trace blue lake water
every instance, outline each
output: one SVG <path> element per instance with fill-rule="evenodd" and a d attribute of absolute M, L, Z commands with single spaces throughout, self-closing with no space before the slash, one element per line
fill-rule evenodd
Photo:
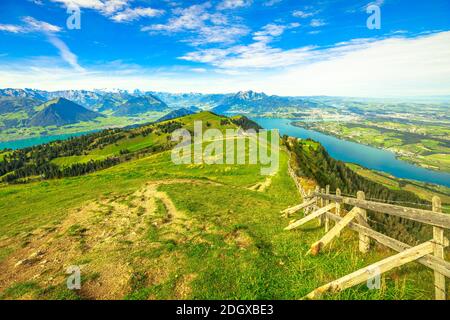
<path fill-rule="evenodd" d="M 450 174 L 422 168 L 400 160 L 396 159 L 395 154 L 392 152 L 344 140 L 315 131 L 302 128 L 291 125 L 292 119 L 262 118 L 253 118 L 259 125 L 266 129 L 278 129 L 281 135 L 285 134 L 291 136 L 305 139 L 310 138 L 321 143 L 332 157 L 341 161 L 355 163 L 364 167 L 388 173 L 396 177 L 443 185 L 450 188 Z"/>
<path fill-rule="evenodd" d="M 80 132 L 67 134 L 63 134 L 47 136 L 43 136 L 23 139 L 10 141 L 0 142 L 0 150 L 5 149 L 12 149 L 14 150 L 29 147 L 36 145 L 47 143 L 58 140 L 64 140 L 69 138 L 83 135 L 97 131 L 98 130 L 92 130 L 94 131 Z"/>

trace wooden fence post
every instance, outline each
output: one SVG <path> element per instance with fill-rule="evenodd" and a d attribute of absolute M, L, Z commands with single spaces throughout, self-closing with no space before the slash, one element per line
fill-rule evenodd
<path fill-rule="evenodd" d="M 316 197 L 316 207 L 320 207 L 320 199 L 317 194 L 318 193 L 320 192 L 320 187 L 318 186 L 317 185 L 315 189 Z M 317 209 L 313 208 L 312 211 L 314 211 Z"/>
<path fill-rule="evenodd" d="M 341 205 L 340 203 L 336 201 L 336 207 L 335 211 L 336 215 L 341 216 Z M 341 191 L 338 187 L 336 190 L 336 196 L 341 196 Z"/>
<path fill-rule="evenodd" d="M 310 213 L 310 207 L 308 207 L 304 209 L 304 214 L 305 216 Z M 313 190 L 309 189 L 308 194 L 308 199 L 311 200 L 312 191 Z"/>
<path fill-rule="evenodd" d="M 361 233 L 359 235 L 359 249 L 361 253 L 366 253 L 369 251 L 370 245 L 370 238 L 366 235 L 365 235 Z M 359 223 L 365 226 L 367 225 L 367 211 L 362 209 L 360 209 L 360 213 L 357 219 L 358 223 Z M 365 200 L 365 193 L 362 191 L 358 191 L 357 194 L 357 199 L 360 200 Z"/>
<path fill-rule="evenodd" d="M 324 220 L 323 215 L 319 217 L 319 226 L 320 228 L 323 224 Z M 325 201 L 322 196 L 320 199 L 320 207 L 324 207 L 325 205 L 324 206 Z M 323 195 L 325 193 L 325 189 L 323 188 L 321 188 L 320 193 Z"/>
<path fill-rule="evenodd" d="M 336 201 L 336 205 L 335 212 L 337 216 L 341 216 L 341 205 L 340 203 Z M 338 187 L 336 190 L 336 196 L 341 196 L 341 191 Z M 337 235 L 340 236 L 340 233 Z"/>
<path fill-rule="evenodd" d="M 329 226 L 330 222 L 328 216 L 326 215 L 324 216 L 325 224 L 325 232 L 327 233 L 329 230 Z M 330 193 L 330 185 L 326 185 L 326 194 L 329 195 Z M 330 203 L 329 199 L 325 200 L 325 206 L 329 205 Z"/>
<path fill-rule="evenodd" d="M 434 254 L 438 258 L 444 259 L 444 229 L 439 227 L 433 227 Z M 445 276 L 434 270 L 435 286 L 435 300 L 446 300 L 446 293 Z M 432 200 L 432 208 L 434 212 L 442 212 L 441 199 L 435 195 Z"/>

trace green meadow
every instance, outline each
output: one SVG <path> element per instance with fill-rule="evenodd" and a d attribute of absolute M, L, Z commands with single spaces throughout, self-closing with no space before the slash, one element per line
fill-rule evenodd
<path fill-rule="evenodd" d="M 358 253 L 358 236 L 348 230 L 318 257 L 306 256 L 309 246 L 323 235 L 324 230 L 314 221 L 295 231 L 283 231 L 290 219 L 280 218 L 280 211 L 302 201 L 287 171 L 288 155 L 282 150 L 279 170 L 271 177 L 260 176 L 260 165 L 174 165 L 168 152 L 152 155 L 85 176 L 29 183 L 24 185 L 0 185 L 0 298 L 5 299 L 219 299 L 300 299 L 317 287 L 392 254 L 389 250 L 374 246 L 368 255 Z M 364 284 L 338 294 L 323 296 L 327 299 L 433 299 L 432 272 L 417 264 L 411 264 L 383 275 L 381 290 L 369 290 Z M 72 291 L 65 288 L 65 268 L 69 265 L 82 265 L 82 290 Z M 254 191 L 251 187 L 270 178 L 270 185 L 263 191 Z"/>

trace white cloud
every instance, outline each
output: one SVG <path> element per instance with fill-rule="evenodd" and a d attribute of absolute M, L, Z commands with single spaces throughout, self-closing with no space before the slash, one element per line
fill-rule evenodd
<path fill-rule="evenodd" d="M 24 25 L 16 26 L 18 25 L 0 25 L 0 30 L 1 30 L 13 33 L 41 33 L 45 35 L 47 39 L 52 45 L 58 49 L 60 57 L 72 67 L 78 71 L 84 71 L 84 69 L 78 64 L 77 60 L 77 56 L 71 52 L 67 45 L 54 35 L 61 31 L 60 27 L 53 25 L 44 21 L 41 21 L 29 16 L 22 18 Z"/>
<path fill-rule="evenodd" d="M 111 17 L 111 19 L 117 22 L 121 22 L 125 21 L 127 22 L 132 21 L 138 19 L 142 17 L 155 17 L 163 15 L 165 11 L 163 10 L 156 9 L 150 8 L 145 8 L 137 7 L 139 8 L 134 8 L 132 9 L 128 8 L 121 12 L 117 13 Z"/>
<path fill-rule="evenodd" d="M 224 24 L 226 20 L 225 16 L 218 14 L 212 15 L 206 11 L 211 7 L 211 3 L 207 2 L 206 3 L 197 5 L 193 5 L 189 7 L 185 8 L 177 8 L 172 11 L 174 16 L 170 18 L 166 24 L 156 24 L 141 28 L 142 31 L 156 31 L 177 32 L 189 30 L 194 30 L 205 26 L 205 22 L 210 21 L 214 24 Z"/>
<path fill-rule="evenodd" d="M 55 33 L 60 32 L 61 28 L 57 26 L 50 24 L 46 22 L 34 19 L 33 17 L 27 16 L 21 20 L 25 23 L 22 25 L 0 24 L 0 30 L 13 33 L 30 33 L 34 32 Z"/>
<path fill-rule="evenodd" d="M 263 2 L 263 6 L 267 6 L 268 7 L 273 6 L 283 1 L 281 0 L 268 0 Z"/>
<path fill-rule="evenodd" d="M 306 18 L 314 16 L 317 13 L 315 12 L 309 12 L 298 10 L 297 10 L 292 13 L 292 15 L 295 17 L 302 18 Z"/>
<path fill-rule="evenodd" d="M 255 89 L 279 94 L 294 95 L 345 95 L 364 96 L 441 95 L 450 93 L 450 32 L 442 32 L 415 38 L 394 37 L 385 39 L 361 39 L 338 44 L 330 48 L 305 47 L 288 50 L 273 48 L 263 43 L 257 43 L 247 46 L 237 46 L 223 50 L 219 49 L 198 51 L 185 55 L 184 59 L 205 63 L 224 70 L 246 70 L 254 78 L 242 81 L 241 85 L 250 85 Z M 263 72 L 269 75 L 255 77 L 255 73 Z M 256 81 L 259 77 L 264 81 Z"/>
<path fill-rule="evenodd" d="M 26 29 L 27 28 L 32 31 L 49 32 L 51 33 L 56 32 L 60 32 L 61 28 L 43 21 L 40 21 L 28 16 L 23 19 L 23 20 L 27 25 Z"/>
<path fill-rule="evenodd" d="M 195 46 L 210 43 L 222 43 L 226 44 L 233 43 L 237 39 L 248 34 L 249 31 L 247 27 L 239 24 L 231 24 L 228 20 L 227 16 L 221 13 L 211 13 L 207 10 L 213 6 L 208 2 L 195 5 L 185 8 L 176 8 L 172 10 L 173 16 L 164 24 L 155 24 L 141 28 L 141 31 L 153 33 L 166 33 L 171 34 L 185 32 L 193 34 L 193 37 L 181 40 Z"/>
<path fill-rule="evenodd" d="M 297 63 L 280 68 L 252 69 L 247 66 L 255 62 L 249 51 L 247 57 L 249 61 L 240 60 L 242 67 L 236 68 L 214 70 L 209 67 L 207 72 L 192 71 L 193 66 L 185 70 L 174 71 L 132 68 L 123 70 L 119 68 L 92 66 L 84 73 L 77 72 L 72 68 L 64 68 L 53 62 L 37 67 L 31 67 L 28 61 L 8 62 L 1 66 L 0 73 L 3 87 L 30 87 L 50 90 L 71 89 L 116 88 L 180 92 L 201 92 L 205 93 L 230 92 L 251 89 L 279 95 L 333 95 L 370 97 L 447 95 L 450 91 L 450 31 L 410 38 L 398 36 L 384 39 L 362 39 L 337 44 L 331 48 L 298 48 L 293 51 L 264 47 L 259 43 L 259 49 L 269 54 L 272 49 L 271 61 L 278 59 L 288 61 L 297 60 Z M 210 60 L 215 63 L 219 54 L 229 54 L 216 48 L 217 52 L 211 52 Z M 306 58 L 300 59 L 301 53 Z"/>
<path fill-rule="evenodd" d="M 153 17 L 160 16 L 165 11 L 148 7 L 141 7 L 131 8 L 130 4 L 133 0 L 52 0 L 50 1 L 63 4 L 65 7 L 76 6 L 82 9 L 87 9 L 94 10 L 116 22 L 127 22 L 139 19 L 143 17 Z"/>
<path fill-rule="evenodd" d="M 233 9 L 250 6 L 252 3 L 252 1 L 250 0 L 224 0 L 218 4 L 217 7 L 218 10 L 222 10 Z"/>
<path fill-rule="evenodd" d="M 285 30 L 299 27 L 301 25 L 298 23 L 292 23 L 288 25 L 283 25 L 271 23 L 266 25 L 259 31 L 254 33 L 253 36 L 253 40 L 260 42 L 266 43 L 270 42 L 275 38 L 281 36 L 284 32 Z"/>
<path fill-rule="evenodd" d="M 98 10 L 104 12 L 111 11 L 113 7 L 114 8 L 117 8 L 119 4 L 123 7 L 125 4 L 126 6 L 126 1 L 120 1 L 122 0 L 117 1 L 115 0 L 111 1 L 111 4 L 108 4 L 109 1 L 93 0 L 51 0 L 52 2 L 61 3 L 65 6 L 68 7 L 72 6 L 76 6 L 80 8 L 87 9 Z"/>
<path fill-rule="evenodd" d="M 247 45 L 239 45 L 222 49 L 218 48 L 210 49 L 204 49 L 189 53 L 179 59 L 196 62 L 207 63 L 222 69 L 249 68 L 270 68 L 283 67 L 294 64 L 305 58 L 305 54 L 310 47 L 284 51 L 280 49 L 274 48 L 269 45 L 274 39 L 280 36 L 288 29 L 296 28 L 300 25 L 295 23 L 289 25 L 269 24 L 265 26 L 259 31 L 253 33 L 253 37 L 254 43 Z"/>
<path fill-rule="evenodd" d="M 70 51 L 70 50 L 66 44 L 61 40 L 55 36 L 53 35 L 49 35 L 48 37 L 48 41 L 59 50 L 60 57 L 72 67 L 77 71 L 82 72 L 80 71 L 85 71 L 78 63 L 78 59 L 76 55 Z"/>
<path fill-rule="evenodd" d="M 310 26 L 313 27 L 319 27 L 323 26 L 327 24 L 323 19 L 312 19 L 310 23 Z"/>
<path fill-rule="evenodd" d="M 4 31 L 14 33 L 21 33 L 25 32 L 25 28 L 22 26 L 7 24 L 0 24 L 0 31 Z"/>

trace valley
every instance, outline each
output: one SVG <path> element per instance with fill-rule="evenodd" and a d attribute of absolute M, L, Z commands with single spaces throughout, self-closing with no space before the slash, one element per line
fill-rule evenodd
<path fill-rule="evenodd" d="M 42 137 L 44 141 L 50 141 L 66 136 L 98 131 L 104 129 L 131 127 L 190 114 L 204 110 L 210 110 L 215 113 L 231 116 L 237 114 L 244 114 L 249 117 L 270 119 L 280 122 L 277 126 L 283 126 L 284 119 L 290 119 L 295 125 L 366 145 L 372 146 L 394 152 L 398 159 L 438 172 L 449 172 L 448 130 L 450 121 L 447 115 L 448 103 L 439 99 L 417 102 L 408 102 L 392 100 L 332 97 L 289 97 L 273 96 L 251 91 L 240 92 L 233 94 L 174 94 L 170 93 L 115 90 L 110 91 L 100 90 L 89 91 L 83 90 L 72 90 L 51 92 L 28 89 L 0 89 L 0 122 L 4 123 L 0 131 L 0 147 L 32 145 Z M 400 177 L 448 185 L 445 178 L 440 178 L 434 174 L 423 180 L 427 175 L 419 172 L 412 174 L 407 171 L 418 171 L 412 167 L 403 166 L 403 171 L 399 173 L 390 168 L 368 165 L 364 159 L 360 160 L 344 159 L 346 161 L 355 162 L 372 169 L 381 170 Z M 72 114 L 58 114 L 57 109 L 58 105 L 72 105 L 79 109 Z"/>
<path fill-rule="evenodd" d="M 450 172 L 450 140 L 448 140 L 450 132 L 450 124 L 442 124 L 428 123 L 430 124 L 399 123 L 392 120 L 375 122 L 366 120 L 355 122 L 340 122 L 332 121 L 310 122 L 294 122 L 295 125 L 314 130 L 359 143 L 389 150 L 395 153 L 399 159 L 430 169 Z"/>

